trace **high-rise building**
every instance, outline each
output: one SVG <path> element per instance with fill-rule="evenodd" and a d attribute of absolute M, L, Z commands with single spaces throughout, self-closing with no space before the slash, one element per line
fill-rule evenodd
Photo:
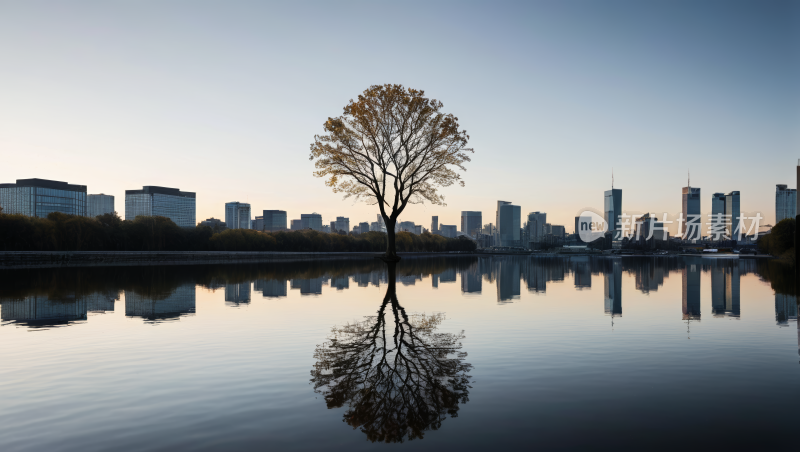
<path fill-rule="evenodd" d="M 360 222 L 359 225 L 360 231 L 358 231 L 362 234 L 369 232 L 370 227 L 368 222 Z"/>
<path fill-rule="evenodd" d="M 302 225 L 302 221 L 299 219 L 295 219 L 291 220 L 291 230 L 295 231 L 304 229 L 303 228 Z"/>
<path fill-rule="evenodd" d="M 432 216 L 431 231 L 432 234 L 437 234 L 439 233 L 438 216 Z"/>
<path fill-rule="evenodd" d="M 521 211 L 520 206 L 512 205 L 511 202 L 503 201 L 498 201 L 497 205 L 496 220 L 496 234 L 495 245 L 503 247 L 517 247 L 521 246 L 520 240 L 521 224 Z"/>
<path fill-rule="evenodd" d="M 565 238 L 565 226 L 561 225 L 552 225 L 551 228 L 551 232 L 554 237 L 561 238 L 561 239 Z"/>
<path fill-rule="evenodd" d="M 349 232 L 350 230 L 350 225 L 349 218 L 339 216 L 341 217 L 336 217 L 335 225 L 335 229 L 339 231 Z"/>
<path fill-rule="evenodd" d="M 711 205 L 712 209 L 712 215 L 719 215 L 717 214 L 725 215 L 726 211 L 725 204 L 726 204 L 725 199 L 725 195 L 722 193 L 714 193 L 712 196 L 712 201 Z"/>
<path fill-rule="evenodd" d="M 287 229 L 287 215 L 286 211 L 278 210 L 263 210 L 263 231 L 271 232 L 278 231 L 282 231 Z"/>
<path fill-rule="evenodd" d="M 788 189 L 786 185 L 780 185 L 776 185 L 776 223 L 784 219 L 794 219 L 796 215 L 797 197 L 797 189 Z"/>
<path fill-rule="evenodd" d="M 251 225 L 251 207 L 249 203 L 231 202 L 225 204 L 225 216 L 226 226 L 230 229 L 250 229 Z"/>
<path fill-rule="evenodd" d="M 414 234 L 419 235 L 420 235 L 423 233 L 423 229 L 421 225 L 415 225 L 414 230 Z"/>
<path fill-rule="evenodd" d="M 335 233 L 337 231 L 336 227 L 336 223 L 335 221 L 331 221 L 330 224 L 330 231 L 331 233 Z"/>
<path fill-rule="evenodd" d="M 481 230 L 482 218 L 482 212 L 476 211 L 461 211 L 461 232 L 471 237 L 476 237 Z"/>
<path fill-rule="evenodd" d="M 139 216 L 160 216 L 168 218 L 181 227 L 195 227 L 196 203 L 196 193 L 179 191 L 180 189 L 155 186 L 145 186 L 140 190 L 126 190 L 125 205 L 125 220 L 133 220 Z"/>
<path fill-rule="evenodd" d="M 740 217 L 740 191 L 732 191 L 726 195 L 726 215 L 730 215 L 728 225 L 726 228 L 728 236 L 733 240 L 737 240 L 738 238 L 739 230 L 742 225 Z M 742 230 L 741 233 L 744 234 L 745 230 Z"/>
<path fill-rule="evenodd" d="M 87 217 L 94 217 L 115 212 L 114 203 L 114 196 L 110 195 L 106 195 L 101 193 L 102 194 L 91 194 L 87 195 Z"/>
<path fill-rule="evenodd" d="M 688 186 L 682 188 L 682 211 L 684 219 L 680 233 L 685 236 L 684 239 L 689 240 L 697 240 L 701 238 L 702 234 L 701 202 L 700 198 L 702 189 L 694 187 Z M 695 227 L 689 225 L 688 223 L 697 224 Z M 687 235 L 687 227 L 691 228 Z"/>
<path fill-rule="evenodd" d="M 259 231 L 263 231 L 264 229 L 264 217 L 262 216 L 256 216 L 254 220 L 251 223 L 251 229 Z"/>
<path fill-rule="evenodd" d="M 455 238 L 457 233 L 457 226 L 453 225 L 445 225 L 443 224 L 439 227 L 441 227 L 440 233 L 443 237 L 450 238 Z"/>
<path fill-rule="evenodd" d="M 322 220 L 321 215 L 316 213 L 311 214 L 301 214 L 301 225 L 302 229 L 311 229 L 317 231 L 322 231 Z"/>
<path fill-rule="evenodd" d="M 622 231 L 621 222 L 620 218 L 622 214 L 622 189 L 615 189 L 613 188 L 604 192 L 604 219 L 608 227 L 608 232 L 614 232 L 615 239 L 618 233 L 614 231 Z M 579 233 L 579 229 L 576 227 L 576 233 Z"/>
<path fill-rule="evenodd" d="M 528 241 L 538 243 L 542 241 L 546 233 L 545 227 L 546 223 L 546 213 L 536 211 L 538 212 L 532 212 L 528 214 Z"/>
<path fill-rule="evenodd" d="M 415 230 L 415 223 L 411 221 L 403 221 L 397 223 L 397 231 L 402 231 L 409 232 L 413 233 Z"/>
<path fill-rule="evenodd" d="M 226 225 L 221 219 L 217 219 L 212 217 L 212 218 L 207 219 L 200 222 L 199 224 L 204 226 L 208 226 L 214 229 L 222 230 L 227 229 Z"/>
<path fill-rule="evenodd" d="M 63 182 L 33 178 L 35 179 L 19 179 L 14 183 L 0 184 L 0 206 L 5 214 L 18 214 L 43 218 L 53 211 L 73 215 L 87 216 L 87 189 L 85 185 L 76 185 Z"/>

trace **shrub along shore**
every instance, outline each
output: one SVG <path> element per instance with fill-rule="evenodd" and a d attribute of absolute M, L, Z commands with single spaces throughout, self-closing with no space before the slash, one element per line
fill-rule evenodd
<path fill-rule="evenodd" d="M 298 231 L 264 232 L 240 229 L 216 232 L 210 227 L 203 225 L 192 228 L 181 228 L 166 217 L 138 217 L 132 221 L 122 220 L 116 213 L 103 215 L 91 218 L 60 213 L 52 213 L 46 218 L 4 214 L 0 213 L 0 250 L 7 251 L 281 251 L 304 252 L 385 252 L 387 240 L 385 233 L 372 232 L 356 235 L 329 234 L 310 230 Z M 396 236 L 397 252 L 424 252 L 473 251 L 477 246 L 469 239 L 450 239 L 428 233 L 417 235 L 400 231 Z"/>

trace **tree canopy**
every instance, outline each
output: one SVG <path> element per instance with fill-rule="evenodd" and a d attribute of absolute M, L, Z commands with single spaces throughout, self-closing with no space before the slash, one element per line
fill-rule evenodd
<path fill-rule="evenodd" d="M 316 135 L 311 147 L 310 159 L 315 161 L 315 177 L 326 178 L 326 183 L 336 193 L 343 193 L 345 198 L 352 197 L 377 205 L 389 231 L 387 255 L 394 255 L 394 226 L 397 219 L 409 203 L 422 203 L 426 201 L 438 205 L 445 205 L 444 197 L 438 190 L 456 183 L 464 185 L 458 170 L 466 171 L 464 164 L 470 161 L 469 154 L 474 150 L 466 147 L 469 137 L 465 130 L 459 130 L 458 117 L 442 112 L 443 104 L 438 100 L 426 98 L 424 91 L 396 85 L 373 85 L 346 105 L 341 116 L 328 118 L 324 125 L 325 135 Z"/>

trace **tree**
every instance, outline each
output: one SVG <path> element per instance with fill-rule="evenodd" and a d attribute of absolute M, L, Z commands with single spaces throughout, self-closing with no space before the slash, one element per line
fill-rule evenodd
<path fill-rule="evenodd" d="M 472 365 L 464 362 L 467 353 L 461 351 L 463 334 L 441 333 L 436 330 L 444 319 L 444 314 L 407 314 L 397 300 L 395 262 L 388 262 L 389 285 L 382 304 L 377 314 L 362 321 L 333 328 L 333 334 L 327 342 L 317 346 L 314 356 L 317 360 L 311 373 L 315 391 L 325 398 L 328 408 L 338 408 L 347 404 L 349 408 L 343 419 L 354 428 L 360 427 L 370 441 L 391 443 L 423 438 L 425 431 L 438 429 L 447 416 L 457 417 L 459 406 L 468 402 L 470 371 Z M 393 322 L 386 322 L 387 307 L 392 314 Z"/>
<path fill-rule="evenodd" d="M 422 203 L 426 201 L 436 205 L 445 205 L 443 197 L 437 189 L 457 183 L 464 185 L 457 170 L 466 170 L 463 163 L 471 161 L 467 153 L 474 151 L 466 147 L 469 137 L 465 130 L 459 131 L 458 118 L 441 112 L 443 105 L 439 100 L 425 98 L 424 91 L 387 84 L 372 86 L 345 106 L 343 115 L 328 119 L 324 125 L 325 135 L 316 135 L 311 148 L 310 160 L 316 160 L 314 176 L 327 179 L 326 184 L 336 193 L 344 193 L 344 198 L 353 197 L 378 206 L 387 229 L 387 248 L 384 260 L 396 262 L 395 227 L 397 219 L 409 203 Z"/>

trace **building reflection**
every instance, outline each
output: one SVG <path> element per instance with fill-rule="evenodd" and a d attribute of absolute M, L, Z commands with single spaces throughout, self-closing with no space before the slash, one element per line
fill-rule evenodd
<path fill-rule="evenodd" d="M 715 317 L 729 316 L 738 318 L 740 315 L 740 281 L 739 262 L 736 260 L 722 259 L 715 259 L 711 267 L 712 313 Z"/>
<path fill-rule="evenodd" d="M 682 270 L 682 304 L 683 320 L 700 320 L 701 315 L 700 300 L 700 281 L 702 265 L 702 258 L 688 257 L 685 260 L 685 264 Z"/>
<path fill-rule="evenodd" d="M 520 282 L 521 278 L 520 263 L 518 259 L 510 258 L 501 258 L 496 262 L 497 274 L 496 286 L 497 290 L 497 299 L 498 303 L 506 303 L 520 298 Z"/>
<path fill-rule="evenodd" d="M 797 318 L 798 304 L 795 296 L 783 294 L 779 294 L 775 293 L 775 316 L 777 325 L 782 326 L 788 326 L 792 322 L 797 322 Z"/>
<path fill-rule="evenodd" d="M 622 316 L 621 288 L 622 276 L 622 263 L 620 259 L 607 259 L 605 263 L 604 280 L 604 310 L 605 314 L 614 317 Z"/>
<path fill-rule="evenodd" d="M 287 280 L 269 279 L 259 279 L 254 281 L 254 290 L 261 292 L 264 298 L 278 298 L 287 296 L 287 286 L 288 282 Z"/>
<path fill-rule="evenodd" d="M 573 263 L 574 285 L 576 289 L 581 290 L 585 288 L 591 288 L 591 264 L 588 256 L 571 257 L 570 261 Z"/>
<path fill-rule="evenodd" d="M 318 278 L 298 279 L 292 279 L 290 285 L 291 289 L 299 289 L 301 295 L 318 295 L 322 293 L 323 277 L 316 277 Z"/>
<path fill-rule="evenodd" d="M 225 285 L 224 298 L 227 305 L 232 306 L 237 306 L 240 304 L 246 304 L 251 302 L 251 286 L 249 281 L 237 284 L 228 283 Z"/>
<path fill-rule="evenodd" d="M 14 324 L 34 328 L 58 326 L 64 326 L 76 322 L 86 321 L 89 313 L 101 314 L 114 311 L 115 302 L 119 300 L 119 292 L 109 291 L 102 291 L 83 295 L 73 294 L 65 294 L 48 296 L 40 295 L 32 295 L 19 298 L 0 298 L 0 319 L 3 323 Z"/>
<path fill-rule="evenodd" d="M 463 293 L 481 293 L 482 289 L 482 276 L 480 272 L 480 261 L 478 261 L 461 271 L 461 289 Z"/>
<path fill-rule="evenodd" d="M 125 315 L 129 317 L 140 317 L 148 321 L 156 322 L 170 320 L 175 320 L 181 317 L 194 314 L 196 309 L 196 289 L 195 284 L 185 284 L 176 288 L 164 296 L 159 295 L 146 295 L 130 290 L 125 290 Z"/>

